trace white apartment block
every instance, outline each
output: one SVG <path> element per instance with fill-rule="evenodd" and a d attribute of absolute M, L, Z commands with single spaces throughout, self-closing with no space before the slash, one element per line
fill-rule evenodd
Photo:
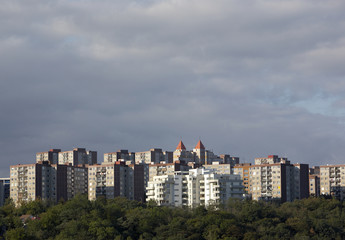
<path fill-rule="evenodd" d="M 214 204 L 225 203 L 230 198 L 243 198 L 243 189 L 242 182 L 239 176 L 227 174 L 217 174 L 212 170 L 207 170 L 203 168 L 198 169 L 192 169 L 187 172 L 185 171 L 175 172 L 175 175 L 166 175 L 153 177 L 153 180 L 148 183 L 147 192 L 147 201 L 152 200 L 156 201 L 158 205 L 181 206 L 185 206 L 194 207 L 200 205 L 208 206 Z"/>
<path fill-rule="evenodd" d="M 320 166 L 320 194 L 325 195 L 330 195 L 340 200 L 344 200 L 345 198 L 345 165 L 327 165 L 325 166 Z"/>

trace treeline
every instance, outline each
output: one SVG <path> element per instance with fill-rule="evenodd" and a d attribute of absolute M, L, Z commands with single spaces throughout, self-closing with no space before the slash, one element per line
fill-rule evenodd
<path fill-rule="evenodd" d="M 17 208 L 10 202 L 0 209 L 0 224 L 1 238 L 10 239 L 79 239 L 83 240 L 92 239 L 115 239 L 119 240 L 140 239 L 211 239 L 310 239 L 345 239 L 345 212 L 344 203 L 334 199 L 312 198 L 282 204 L 242 200 L 230 200 L 227 205 L 207 208 L 199 207 L 194 209 L 184 208 L 158 207 L 153 202 L 145 204 L 120 198 L 109 200 L 100 198 L 95 201 L 88 201 L 86 196 L 78 196 L 71 200 L 54 205 L 48 202 L 38 200 L 25 204 Z M 33 219 L 24 220 L 23 215 L 31 215 Z"/>

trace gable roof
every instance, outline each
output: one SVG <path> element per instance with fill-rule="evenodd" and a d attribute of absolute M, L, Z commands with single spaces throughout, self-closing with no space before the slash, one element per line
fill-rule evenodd
<path fill-rule="evenodd" d="M 202 142 L 201 141 L 200 139 L 195 148 L 196 149 L 205 149 L 205 148 Z"/>
<path fill-rule="evenodd" d="M 181 139 L 176 149 L 177 150 L 186 150 L 186 148 L 183 143 Z"/>

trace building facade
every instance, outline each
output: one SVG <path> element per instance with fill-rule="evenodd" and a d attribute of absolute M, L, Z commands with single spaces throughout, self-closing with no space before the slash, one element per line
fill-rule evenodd
<path fill-rule="evenodd" d="M 225 203 L 230 198 L 243 198 L 243 189 L 242 182 L 239 176 L 227 174 L 217 174 L 212 170 L 201 168 L 197 169 L 192 169 L 188 171 L 184 171 L 177 172 L 173 175 L 165 175 L 153 177 L 153 180 L 148 183 L 147 192 L 147 201 L 151 200 L 156 201 L 158 205 L 177 206 L 184 206 L 195 207 L 201 205 L 210 206 L 208 205 Z"/>
<path fill-rule="evenodd" d="M 61 151 L 61 149 L 50 149 L 50 150 L 46 152 L 42 152 L 36 153 L 36 163 L 41 162 L 45 162 L 47 161 L 52 164 L 58 164 L 59 154 Z"/>
<path fill-rule="evenodd" d="M 89 200 L 95 200 L 97 197 L 102 196 L 106 197 L 108 199 L 112 199 L 120 196 L 125 197 L 131 200 L 145 201 L 144 182 L 144 165 L 126 165 L 125 162 L 119 161 L 112 163 L 105 163 L 93 165 L 88 166 L 88 196 Z"/>
<path fill-rule="evenodd" d="M 247 196 L 249 196 L 250 192 L 250 177 L 251 177 L 250 173 L 251 163 L 241 163 L 243 164 L 238 164 L 234 166 L 233 171 L 233 173 L 240 176 L 243 181 L 244 190 Z"/>
<path fill-rule="evenodd" d="M 10 196 L 16 205 L 18 205 L 22 202 L 28 202 L 36 199 L 49 200 L 55 202 L 62 200 L 68 200 L 72 198 L 78 193 L 82 194 L 87 193 L 87 168 L 79 166 L 62 165 L 54 164 L 50 164 L 48 161 L 32 164 L 16 165 L 10 166 Z"/>
<path fill-rule="evenodd" d="M 111 163 L 122 160 L 125 161 L 129 161 L 130 163 L 134 163 L 135 158 L 135 154 L 134 152 L 130 152 L 127 150 L 119 150 L 116 152 L 104 153 L 104 163 Z"/>
<path fill-rule="evenodd" d="M 0 178 L 0 206 L 3 206 L 8 198 L 10 197 L 10 178 Z"/>
<path fill-rule="evenodd" d="M 81 165 L 90 165 L 97 164 L 97 152 L 95 151 L 88 151 L 84 148 L 74 148 L 73 150 L 69 151 L 59 152 L 58 163 L 61 165 L 70 164 L 74 166 Z"/>
<path fill-rule="evenodd" d="M 292 164 L 285 158 L 280 158 L 276 155 L 271 155 L 266 158 L 255 158 L 255 165 L 250 166 L 249 194 L 251 194 L 253 200 L 275 200 L 283 202 L 290 201 L 297 199 L 307 198 L 309 195 L 309 164 Z"/>
<path fill-rule="evenodd" d="M 320 166 L 320 194 L 325 195 L 329 195 L 340 200 L 344 200 L 345 198 L 345 165 L 327 165 L 325 166 Z"/>

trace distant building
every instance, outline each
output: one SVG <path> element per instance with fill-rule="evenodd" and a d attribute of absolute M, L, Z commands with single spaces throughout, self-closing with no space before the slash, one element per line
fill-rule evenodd
<path fill-rule="evenodd" d="M 239 158 L 240 157 L 233 157 L 228 154 L 221 154 L 220 157 L 221 160 L 222 158 L 222 163 L 226 164 L 230 164 L 232 168 L 233 167 L 235 166 L 235 165 L 240 163 Z"/>
<path fill-rule="evenodd" d="M 320 166 L 320 194 L 325 195 L 329 195 L 340 200 L 344 200 L 345 198 L 345 165 L 326 165 L 324 166 Z"/>
<path fill-rule="evenodd" d="M 316 197 L 320 196 L 320 168 L 319 166 L 315 166 L 311 168 L 309 168 L 309 192 L 310 196 L 312 196 Z"/>
<path fill-rule="evenodd" d="M 6 200 L 9 198 L 10 194 L 10 178 L 0 178 L 0 206 L 2 206 L 4 205 Z"/>
<path fill-rule="evenodd" d="M 106 197 L 107 199 L 111 199 L 120 196 L 125 197 L 131 200 L 145 201 L 144 182 L 144 165 L 132 165 L 128 166 L 122 161 L 119 161 L 111 163 L 105 163 L 93 165 L 88 166 L 88 170 L 89 174 L 88 179 L 89 184 L 88 188 L 88 196 L 89 200 L 95 200 L 97 197 L 102 196 Z"/>
<path fill-rule="evenodd" d="M 208 170 L 201 168 L 199 169 L 192 169 L 187 172 L 177 172 L 173 175 L 165 175 L 153 177 L 153 180 L 148 183 L 147 192 L 147 201 L 153 200 L 157 202 L 158 205 L 177 206 L 186 206 L 195 207 L 201 205 L 210 206 L 208 205 L 225 203 L 230 198 L 243 198 L 243 187 L 239 175 L 216 174 L 213 170 Z"/>
<path fill-rule="evenodd" d="M 135 155 L 135 163 L 138 164 L 143 164 L 141 163 L 150 164 L 155 164 L 163 162 L 167 163 L 171 163 L 173 159 L 172 156 L 172 152 L 163 152 L 162 149 L 157 148 L 153 148 L 148 151 L 140 152 L 136 152 Z"/>
<path fill-rule="evenodd" d="M 243 164 L 238 164 L 234 166 L 233 171 L 234 174 L 240 175 L 241 179 L 243 180 L 243 184 L 245 192 L 247 195 L 250 194 L 250 177 L 251 177 L 250 173 L 251 163 L 241 163 Z"/>
<path fill-rule="evenodd" d="M 124 161 L 128 161 L 132 163 L 134 163 L 135 157 L 135 153 L 133 152 L 128 152 L 128 150 L 119 150 L 116 152 L 104 153 L 104 163 L 111 163 L 122 160 Z"/>
<path fill-rule="evenodd" d="M 59 154 L 61 151 L 61 149 L 50 149 L 50 150 L 46 152 L 42 152 L 36 153 L 36 163 L 40 162 L 47 161 L 52 164 L 58 164 Z"/>
<path fill-rule="evenodd" d="M 186 163 L 190 162 L 194 162 L 194 153 L 190 151 L 187 151 L 185 146 L 181 140 L 178 145 L 177 147 L 173 153 L 173 162 L 178 161 Z"/>
<path fill-rule="evenodd" d="M 192 168 L 183 162 L 177 161 L 173 162 L 175 163 L 168 163 L 156 164 L 152 164 L 148 165 L 149 171 L 148 177 L 148 181 L 152 181 L 154 176 L 170 175 L 174 175 L 176 171 L 187 171 Z"/>
<path fill-rule="evenodd" d="M 210 169 L 214 170 L 215 173 L 220 174 L 230 174 L 232 173 L 232 169 L 231 164 L 220 163 L 218 162 L 214 162 L 211 164 L 206 164 L 202 166 L 206 169 Z"/>
<path fill-rule="evenodd" d="M 298 199 L 307 198 L 309 195 L 309 168 L 308 164 L 292 164 L 285 158 L 280 158 L 276 155 L 270 155 L 266 158 L 255 158 L 255 165 L 251 165 L 249 175 L 249 194 L 251 194 L 253 200 L 278 200 L 282 202 L 291 201 Z"/>
<path fill-rule="evenodd" d="M 182 141 L 180 141 L 176 149 L 173 153 L 173 161 L 179 161 L 187 163 L 192 163 L 198 166 L 201 166 L 207 164 L 209 165 L 214 163 L 225 164 L 229 164 L 233 167 L 236 163 L 239 163 L 239 158 L 235 157 L 230 157 L 230 155 L 226 154 L 225 154 L 218 156 L 211 151 L 206 149 L 203 143 L 202 143 L 200 139 L 197 144 L 192 151 L 187 150 L 185 146 Z"/>
<path fill-rule="evenodd" d="M 56 202 L 62 199 L 65 200 L 69 200 L 77 194 L 80 193 L 82 194 L 87 192 L 87 168 L 76 166 L 51 164 L 47 161 L 33 164 L 14 165 L 10 166 L 10 196 L 15 203 L 17 205 L 23 202 L 34 200 L 38 198 L 45 200 L 50 200 Z"/>
<path fill-rule="evenodd" d="M 95 151 L 88 151 L 87 152 L 85 148 L 74 148 L 73 150 L 69 151 L 59 152 L 59 164 L 64 165 L 66 164 L 70 164 L 74 166 L 81 165 L 86 165 L 86 164 L 90 165 L 97 164 L 97 152 Z"/>

